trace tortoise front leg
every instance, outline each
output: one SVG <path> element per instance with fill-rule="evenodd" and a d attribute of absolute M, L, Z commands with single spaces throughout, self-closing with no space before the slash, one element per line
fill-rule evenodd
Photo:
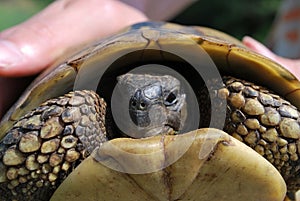
<path fill-rule="evenodd" d="M 37 108 L 27 114 L 15 123 L 13 127 L 0 142 L 0 189 L 1 201 L 10 200 L 35 200 L 49 200 L 54 191 L 58 186 L 79 163 L 83 160 L 97 147 L 103 142 L 107 140 L 105 125 L 106 105 L 105 101 L 94 92 L 85 90 L 72 92 L 58 98 L 50 99 Z"/>
<path fill-rule="evenodd" d="M 287 183 L 288 191 L 288 195 L 294 199 L 295 192 L 300 189 L 300 114 L 296 107 L 284 99 L 263 87 L 238 79 L 231 77 L 224 77 L 224 88 L 218 89 L 217 94 L 218 98 L 226 99 L 227 103 L 227 116 L 224 131 L 241 141 L 252 148 L 257 152 L 264 157 L 277 168 Z"/>

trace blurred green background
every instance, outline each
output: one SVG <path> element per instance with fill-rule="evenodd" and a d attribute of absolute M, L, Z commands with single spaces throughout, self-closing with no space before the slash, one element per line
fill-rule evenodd
<path fill-rule="evenodd" d="M 174 19 L 172 21 L 184 24 L 203 25 L 219 29 L 239 38 L 245 35 L 249 35 L 254 37 L 261 41 L 264 41 L 273 21 L 277 10 L 282 0 L 228 0 L 224 1 L 216 0 L 198 0 L 200 1 L 195 1 L 195 3 Z M 39 11 L 40 10 L 48 5 L 53 0 L 0 0 L 0 31 L 23 21 Z"/>
<path fill-rule="evenodd" d="M 50 3 L 53 1 L 51 0 L 0 0 L 0 30 L 2 30 L 9 27 L 19 23 L 25 20 L 39 11 L 45 7 Z"/>

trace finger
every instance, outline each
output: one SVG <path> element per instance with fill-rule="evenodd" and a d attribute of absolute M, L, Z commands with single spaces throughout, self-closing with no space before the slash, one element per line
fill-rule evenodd
<path fill-rule="evenodd" d="M 62 55 L 72 52 L 75 49 L 92 41 L 109 35 L 116 32 L 124 27 L 137 22 L 145 21 L 146 17 L 139 11 L 118 1 L 106 0 L 60 0 L 53 3 L 44 10 L 27 21 L 21 24 L 0 33 L 0 75 L 5 76 L 21 76 L 35 74 L 52 63 Z"/>
<path fill-rule="evenodd" d="M 292 73 L 300 80 L 300 60 L 296 59 L 290 59 L 281 57 L 275 54 L 271 51 L 265 46 L 261 43 L 254 39 L 248 36 L 245 36 L 242 41 L 248 47 L 254 51 L 259 53 L 279 63 L 280 64 Z"/>
<path fill-rule="evenodd" d="M 251 37 L 247 36 L 245 36 L 242 41 L 245 45 L 256 52 L 257 52 L 274 60 L 278 59 L 277 58 L 277 56 L 261 43 Z"/>

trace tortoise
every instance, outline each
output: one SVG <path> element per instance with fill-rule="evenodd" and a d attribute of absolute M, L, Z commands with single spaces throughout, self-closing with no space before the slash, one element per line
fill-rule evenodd
<path fill-rule="evenodd" d="M 145 22 L 133 25 L 114 36 L 108 38 L 86 48 L 61 64 L 54 65 L 38 76 L 4 117 L 0 125 L 0 190 L 1 200 L 187 200 L 283 200 L 287 194 L 286 199 L 296 199 L 295 194 L 300 186 L 300 128 L 299 124 L 300 92 L 300 83 L 291 73 L 275 62 L 244 47 L 240 41 L 222 32 L 210 28 L 195 26 L 186 26 L 162 22 Z"/>

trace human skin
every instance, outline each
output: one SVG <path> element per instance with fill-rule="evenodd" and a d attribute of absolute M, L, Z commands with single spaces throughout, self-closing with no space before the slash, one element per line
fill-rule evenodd
<path fill-rule="evenodd" d="M 258 41 L 248 36 L 245 36 L 242 41 L 246 46 L 254 51 L 263 55 L 275 61 L 280 64 L 287 69 L 296 76 L 299 81 L 300 79 L 300 59 L 290 59 L 278 56 L 268 49 L 268 48 Z"/>
<path fill-rule="evenodd" d="M 6 30 L 0 33 L 0 119 L 11 104 L 19 95 L 23 88 L 26 79 L 19 77 L 34 75 L 38 73 L 49 66 L 54 62 L 62 55 L 67 55 L 77 49 L 95 40 L 106 37 L 115 33 L 121 29 L 132 24 L 148 20 L 146 16 L 140 11 L 119 1 L 111 0 L 60 0 L 54 2 L 42 11 L 28 20 L 20 24 Z"/>

